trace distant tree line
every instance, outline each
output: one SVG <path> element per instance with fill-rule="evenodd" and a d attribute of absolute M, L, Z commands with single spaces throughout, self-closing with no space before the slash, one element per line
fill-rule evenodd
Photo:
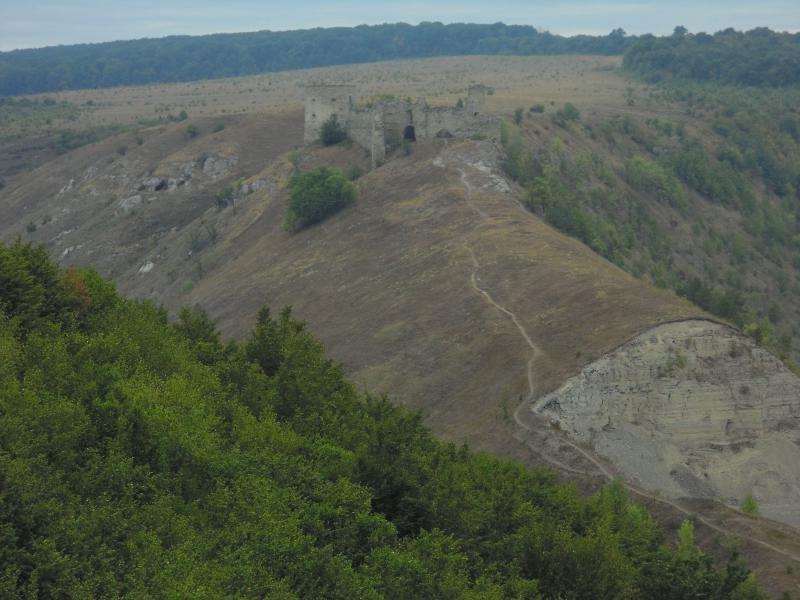
<path fill-rule="evenodd" d="M 800 84 L 800 34 L 774 32 L 767 28 L 758 28 L 745 32 L 736 31 L 730 28 L 711 35 L 704 33 L 690 34 L 682 27 L 676 27 L 673 35 L 668 37 L 642 36 L 629 46 L 624 56 L 624 67 L 641 75 L 652 82 L 673 78 L 741 85 L 771 87 L 782 87 Z"/>
<path fill-rule="evenodd" d="M 198 80 L 342 64 L 409 58 L 478 54 L 498 55 L 577 54 L 621 55 L 633 39 L 618 28 L 606 36 L 559 36 L 527 26 L 428 23 L 416 25 L 396 24 L 273 32 L 269 31 L 198 36 L 173 36 L 164 38 L 52 47 L 0 53 L 0 95 L 13 95 L 61 90 Z"/>

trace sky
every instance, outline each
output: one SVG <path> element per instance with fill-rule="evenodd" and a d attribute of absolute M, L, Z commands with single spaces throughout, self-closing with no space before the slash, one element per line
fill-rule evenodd
<path fill-rule="evenodd" d="M 415 0 L 374 0 L 368 2 L 309 0 L 280 1 L 234 0 L 219 1 L 201 0 L 0 0 L 0 51 L 24 48 L 184 34 L 195 35 L 209 33 L 295 29 L 395 22 L 417 23 L 424 21 L 524 24 L 566 35 L 581 33 L 604 34 L 620 26 L 631 34 L 649 33 L 660 34 L 670 33 L 675 25 L 683 25 L 693 32 L 712 32 L 729 27 L 743 30 L 763 25 L 777 30 L 800 31 L 800 0 L 713 0 L 709 1 L 663 0 L 600 2 L 584 0 L 458 0 L 425 1 Z"/>

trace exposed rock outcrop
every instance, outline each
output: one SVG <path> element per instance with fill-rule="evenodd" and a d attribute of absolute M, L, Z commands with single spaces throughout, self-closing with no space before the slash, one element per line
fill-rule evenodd
<path fill-rule="evenodd" d="M 764 514 L 795 525 L 800 524 L 800 380 L 777 358 L 728 326 L 699 319 L 660 325 L 640 335 L 586 367 L 557 390 L 538 401 L 532 409 L 547 416 L 577 440 L 591 446 L 599 454 L 611 460 L 622 473 L 647 488 L 675 497 L 687 496 L 717 498 L 738 506 L 749 494 L 756 498 Z"/>

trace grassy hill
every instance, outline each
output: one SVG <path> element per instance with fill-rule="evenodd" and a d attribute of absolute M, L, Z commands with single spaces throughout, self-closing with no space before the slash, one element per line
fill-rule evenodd
<path fill-rule="evenodd" d="M 561 476 L 590 491 L 606 479 L 586 474 L 586 458 L 543 422 L 519 425 L 516 411 L 528 397 L 552 391 L 591 362 L 657 323 L 711 315 L 667 288 L 706 274 L 709 255 L 724 276 L 700 280 L 724 295 L 726 276 L 737 270 L 747 285 L 737 284 L 757 323 L 770 307 L 756 302 L 749 287 L 781 288 L 773 252 L 743 227 L 740 208 L 707 197 L 672 170 L 671 151 L 698 138 L 703 146 L 722 140 L 710 125 L 710 109 L 621 77 L 612 58 L 521 58 L 450 59 L 335 69 L 272 79 L 253 78 L 160 88 L 71 93 L 61 97 L 81 107 L 76 124 L 125 123 L 127 131 L 8 176 L 0 201 L 0 236 L 9 241 L 19 235 L 43 244 L 63 265 L 92 265 L 115 280 L 123 293 L 165 304 L 174 314 L 182 305 L 202 304 L 217 321 L 225 336 L 241 339 L 252 329 L 259 306 L 291 304 L 355 384 L 421 410 L 435 434 L 534 465 L 562 465 Z M 304 75 L 359 83 L 367 94 L 397 91 L 398 84 L 415 93 L 429 89 L 434 103 L 454 104 L 467 82 L 484 80 L 495 89 L 488 106 L 512 123 L 516 106 L 524 108 L 519 126 L 509 125 L 508 155 L 533 170 L 518 170 L 494 147 L 478 140 L 425 143 L 369 173 L 366 152 L 355 146 L 300 149 L 302 130 L 295 85 Z M 357 203 L 316 226 L 292 235 L 283 229 L 287 199 L 286 183 L 294 172 L 324 165 L 360 172 Z M 760 520 L 738 520 L 714 503 L 697 508 L 736 532 L 744 550 L 776 593 L 793 586 L 792 561 L 752 542 L 752 537 L 772 541 L 775 528 Z M 746 182 L 761 212 L 781 209 L 781 197 L 758 176 L 747 173 Z M 709 227 L 727 236 L 742 234 L 753 262 L 737 269 L 731 245 L 710 246 Z M 686 514 L 653 499 L 649 507 L 675 531 Z M 792 330 L 796 296 L 768 294 L 786 315 L 778 325 Z M 698 538 L 724 557 L 722 536 L 698 524 Z M 164 116 L 188 110 L 188 120 L 141 120 L 156 105 Z M 653 165 L 659 166 L 658 186 L 641 183 Z M 563 119 L 565 102 L 576 105 L 580 119 Z M 789 291 L 795 284 L 795 271 L 787 271 Z M 712 166 L 722 161 L 707 150 Z M 544 113 L 527 110 L 541 103 Z M 697 235 L 693 222 L 705 224 Z"/>
<path fill-rule="evenodd" d="M 648 96 L 629 95 L 631 110 L 601 119 L 567 118 L 528 112 L 517 127 L 508 127 L 505 144 L 508 151 L 507 171 L 526 188 L 526 205 L 561 230 L 584 241 L 596 251 L 633 274 L 649 279 L 658 286 L 672 289 L 718 317 L 737 324 L 796 368 L 800 288 L 799 232 L 797 186 L 800 181 L 800 137 L 794 136 L 796 89 L 779 93 L 750 89 L 727 90 L 685 86 L 651 91 Z M 670 106 L 674 112 L 670 116 L 640 114 L 640 107 Z"/>
<path fill-rule="evenodd" d="M 289 111 L 273 117 L 243 117 L 229 120 L 224 130 L 214 133 L 213 121 L 198 121 L 199 136 L 190 139 L 182 123 L 147 132 L 141 147 L 132 140 L 133 134 L 76 151 L 30 175 L 21 187 L 9 187 L 1 210 L 9 239 L 18 233 L 50 244 L 53 253 L 69 264 L 90 264 L 115 278 L 125 293 L 156 300 L 175 310 L 181 305 L 199 303 L 215 317 L 225 335 L 243 336 L 261 304 L 291 305 L 309 323 L 356 380 L 428 411 L 437 431 L 473 441 L 481 438 L 475 426 L 502 413 L 501 404 L 515 405 L 524 388 L 524 349 L 509 322 L 471 289 L 472 250 L 481 266 L 478 275 L 531 328 L 536 339 L 548 339 L 551 358 L 537 379 L 542 392 L 553 388 L 582 365 L 656 322 L 705 314 L 690 304 L 625 274 L 582 244 L 560 234 L 517 205 L 519 189 L 507 190 L 481 170 L 499 166 L 499 155 L 489 144 L 469 142 L 421 146 L 410 156 L 397 159 L 355 181 L 361 197 L 355 206 L 314 228 L 293 235 L 283 230 L 286 196 L 285 185 L 294 169 L 286 151 L 300 143 L 300 113 Z M 365 151 L 354 147 L 304 150 L 293 159 L 302 170 L 321 165 L 368 168 Z M 476 220 L 459 169 L 481 193 L 474 200 L 489 217 Z M 217 201 L 231 186 L 240 188 L 221 204 Z M 122 157 L 113 148 L 126 141 L 129 149 Z M 492 357 L 492 362 L 473 364 L 474 356 Z M 435 355 L 447 368 L 437 370 L 431 360 Z M 450 410 L 453 402 L 476 410 Z M 433 163 L 441 153 L 443 167 Z M 414 338 L 414 353 L 406 351 Z"/>
<path fill-rule="evenodd" d="M 756 583 L 734 556 L 722 571 L 695 547 L 691 522 L 684 523 L 678 548 L 670 548 L 641 506 L 629 503 L 619 483 L 586 500 L 543 473 L 433 440 L 414 414 L 357 392 L 323 354 L 321 346 L 287 310 L 275 319 L 265 307 L 245 344 L 224 344 L 203 311 L 184 310 L 174 326 L 153 303 L 125 300 L 92 271 L 59 270 L 42 249 L 19 243 L 0 247 L 0 527 L 3 536 L 1 592 L 4 598 L 109 597 L 371 598 L 537 598 L 550 597 L 685 598 L 689 594 L 726 599 L 763 598 Z"/>

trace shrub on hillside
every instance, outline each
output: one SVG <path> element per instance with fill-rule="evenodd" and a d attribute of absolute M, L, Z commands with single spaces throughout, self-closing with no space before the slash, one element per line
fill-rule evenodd
<path fill-rule="evenodd" d="M 759 514 L 759 508 L 757 502 L 752 495 L 748 495 L 745 499 L 743 503 L 741 508 L 742 512 L 749 515 L 754 516 Z"/>
<path fill-rule="evenodd" d="M 339 122 L 336 114 L 334 114 L 324 122 L 320 130 L 320 141 L 323 145 L 328 146 L 339 144 L 347 139 L 347 133 Z"/>
<path fill-rule="evenodd" d="M 363 174 L 363 170 L 357 165 L 350 165 L 344 172 L 348 180 L 354 181 L 360 178 Z"/>
<path fill-rule="evenodd" d="M 289 185 L 290 197 L 285 226 L 290 231 L 297 231 L 321 221 L 355 201 L 356 197 L 356 191 L 354 187 L 340 170 L 327 167 L 322 167 L 293 176 Z"/>
<path fill-rule="evenodd" d="M 625 177 L 629 184 L 637 190 L 653 194 L 660 200 L 668 203 L 681 212 L 685 212 L 688 206 L 688 200 L 686 192 L 673 174 L 657 162 L 638 157 L 634 157 L 626 163 Z"/>
<path fill-rule="evenodd" d="M 568 123 L 580 120 L 580 111 L 571 103 L 567 102 L 564 106 L 555 113 L 553 117 L 554 122 L 560 126 L 565 127 Z"/>

